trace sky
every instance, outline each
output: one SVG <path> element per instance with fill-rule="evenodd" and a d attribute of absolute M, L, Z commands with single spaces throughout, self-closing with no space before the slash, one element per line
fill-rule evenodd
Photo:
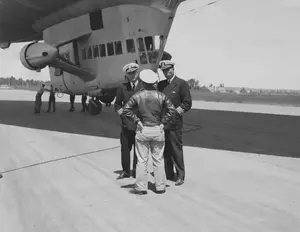
<path fill-rule="evenodd" d="M 300 22 L 300 0 L 221 0 L 213 5 L 202 7 L 197 0 L 188 0 L 180 5 L 174 20 L 166 46 L 166 51 L 171 53 L 176 64 L 176 74 L 184 79 L 195 78 L 199 80 L 201 84 L 212 84 L 217 85 L 224 82 L 226 86 L 262 88 L 300 89 L 300 32 L 299 28 Z M 14 44 L 8 49 L 0 51 L 0 76 L 11 76 L 42 80 L 49 80 L 48 70 L 44 69 L 39 73 L 30 71 L 23 67 L 19 59 L 19 51 L 25 44 Z"/>

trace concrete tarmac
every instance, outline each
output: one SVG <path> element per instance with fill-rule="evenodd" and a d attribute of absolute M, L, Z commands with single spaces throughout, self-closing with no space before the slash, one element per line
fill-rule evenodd
<path fill-rule="evenodd" d="M 241 112 L 206 110 L 194 110 L 185 115 L 184 140 L 185 145 L 184 149 L 186 168 L 186 183 L 178 187 L 169 181 L 166 194 L 158 195 L 154 193 L 154 178 L 149 174 L 149 195 L 139 196 L 129 193 L 135 180 L 132 178 L 120 180 L 116 179 L 120 170 L 119 121 L 112 108 L 103 108 L 104 112 L 96 117 L 79 113 L 80 105 L 76 105 L 76 112 L 68 113 L 68 104 L 62 98 L 58 104 L 56 113 L 33 115 L 33 92 L 9 90 L 9 94 L 5 91 L 0 91 L 0 170 L 3 174 L 0 184 L 0 232 L 19 232 L 62 231 L 66 232 L 99 231 L 141 231 L 145 232 L 186 231 L 192 232 L 207 231 L 247 231 L 252 232 L 271 231 L 298 232 L 300 227 L 300 175 L 299 142 L 299 138 L 293 139 L 298 133 L 299 117 L 267 114 L 248 114 Z M 260 150 L 259 155 L 251 151 Z"/>

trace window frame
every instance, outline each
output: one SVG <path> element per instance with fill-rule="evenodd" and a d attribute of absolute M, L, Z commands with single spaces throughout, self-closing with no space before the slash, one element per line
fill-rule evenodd
<path fill-rule="evenodd" d="M 93 58 L 92 47 L 93 46 L 89 46 L 88 50 L 87 54 L 88 52 L 87 57 L 87 59 L 92 59 Z"/>
<path fill-rule="evenodd" d="M 114 49 L 115 55 L 122 55 L 123 53 L 122 41 L 114 41 Z M 118 51 L 118 48 L 120 48 L 120 51 Z M 117 46 L 120 45 L 120 47 Z"/>
<path fill-rule="evenodd" d="M 104 42 L 103 44 L 99 44 L 98 46 L 100 58 L 105 57 L 107 56 L 107 52 L 106 45 Z M 100 48 L 104 48 L 104 52 L 103 54 L 102 52 L 103 50 Z"/>
<path fill-rule="evenodd" d="M 155 50 L 154 47 L 154 43 L 153 36 L 147 36 L 143 38 L 144 40 L 145 50 L 148 51 L 154 51 Z M 147 48 L 146 38 L 151 38 L 151 43 L 152 41 L 151 45 L 152 45 L 150 49 Z"/>
<path fill-rule="evenodd" d="M 94 45 L 92 46 L 93 54 L 93 58 L 99 58 L 99 50 L 98 45 Z"/>
<path fill-rule="evenodd" d="M 136 53 L 135 40 L 132 38 L 128 39 L 126 39 L 126 49 L 128 54 L 132 54 Z M 129 45 L 133 46 L 131 48 L 132 50 L 129 49 L 130 46 Z M 128 43 L 131 42 L 131 44 Z"/>
<path fill-rule="evenodd" d="M 107 56 L 114 56 L 115 55 L 114 42 L 108 42 L 106 43 L 107 49 Z M 112 45 L 112 51 L 111 49 L 112 53 L 109 53 L 109 45 Z"/>
<path fill-rule="evenodd" d="M 81 56 L 82 60 L 86 60 L 87 59 L 86 48 L 85 47 L 81 49 Z"/>

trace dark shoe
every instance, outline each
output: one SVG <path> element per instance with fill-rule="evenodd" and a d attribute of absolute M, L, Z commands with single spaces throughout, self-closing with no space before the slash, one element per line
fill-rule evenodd
<path fill-rule="evenodd" d="M 3 176 L 0 172 L 0 179 L 4 177 Z"/>
<path fill-rule="evenodd" d="M 130 192 L 137 195 L 146 195 L 147 193 L 147 191 L 143 191 L 134 189 L 133 188 Z"/>
<path fill-rule="evenodd" d="M 176 182 L 175 184 L 176 186 L 180 186 L 180 185 L 184 184 L 184 180 L 179 178 Z"/>
<path fill-rule="evenodd" d="M 130 176 L 128 172 L 124 171 L 119 175 L 118 179 L 129 178 Z"/>
<path fill-rule="evenodd" d="M 167 191 L 165 189 L 163 190 L 157 190 L 156 193 L 159 194 L 163 194 Z"/>

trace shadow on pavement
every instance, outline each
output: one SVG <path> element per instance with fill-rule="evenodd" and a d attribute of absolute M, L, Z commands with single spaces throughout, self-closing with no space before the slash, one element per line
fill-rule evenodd
<path fill-rule="evenodd" d="M 291 157 L 300 157 L 300 117 L 292 116 L 273 115 L 249 113 L 224 111 L 201 110 L 193 109 L 184 116 L 184 145 L 189 146 L 254 153 Z M 57 111 L 54 113 L 46 113 L 42 112 L 39 116 L 33 113 L 34 107 L 34 103 L 29 101 L 0 101 L 0 124 L 55 131 L 69 133 L 106 137 L 119 139 L 120 131 L 120 121 L 118 116 L 114 111 L 113 106 L 107 108 L 103 106 L 103 112 L 98 116 L 92 116 L 87 113 L 80 113 L 81 108 L 81 104 L 75 104 L 75 112 L 68 112 L 69 107 L 69 103 L 57 103 Z M 47 108 L 46 103 L 42 108 Z"/>

